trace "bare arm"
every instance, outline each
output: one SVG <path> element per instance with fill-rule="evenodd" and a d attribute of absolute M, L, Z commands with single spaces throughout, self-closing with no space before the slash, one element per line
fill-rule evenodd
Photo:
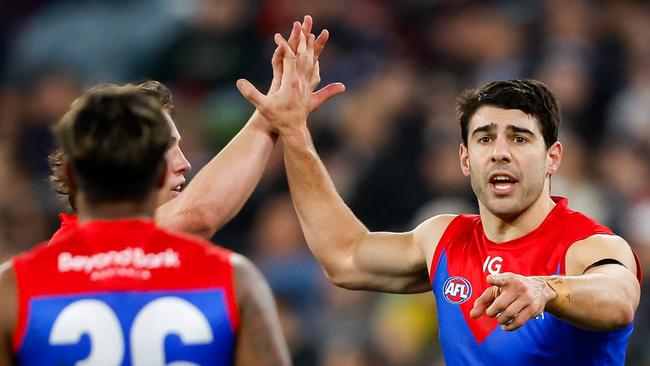
<path fill-rule="evenodd" d="M 163 227 L 190 233 L 209 239 L 239 212 L 243 205 L 250 196 L 261 177 L 276 141 L 277 137 L 264 117 L 256 111 L 244 127 L 217 156 L 212 159 L 194 178 L 181 195 L 156 210 L 156 221 Z M 320 83 L 318 57 L 324 48 L 329 36 L 328 31 L 324 31 L 314 40 L 315 56 L 310 60 L 312 73 L 308 82 L 310 101 L 309 109 L 313 111 L 344 90 L 342 84 L 330 84 L 318 91 L 313 92 Z M 281 85 L 283 70 L 283 49 L 278 47 L 272 57 L 273 80 L 268 94 L 276 92 Z M 306 16 L 303 24 L 295 22 L 288 44 L 297 44 L 301 31 L 310 35 L 313 23 L 311 17 Z M 285 41 L 280 35 L 276 34 L 276 42 Z"/>
<path fill-rule="evenodd" d="M 3 309 L 0 312 L 0 365 L 15 365 L 12 347 L 12 337 L 16 324 L 17 318 L 18 304 L 15 274 L 10 261 L 0 265 L 0 309 Z"/>
<path fill-rule="evenodd" d="M 547 304 L 547 310 L 558 317 L 585 329 L 600 331 L 612 330 L 629 325 L 632 321 L 640 300 L 640 285 L 635 275 L 636 271 L 636 261 L 629 245 L 620 237 L 607 235 L 596 235 L 573 245 L 567 253 L 567 276 L 546 278 L 550 285 L 558 292 L 556 298 Z M 616 264 L 608 264 L 592 268 L 583 274 L 586 268 L 598 260 L 610 258 L 621 262 L 624 266 Z"/>
<path fill-rule="evenodd" d="M 313 38 L 300 34 L 300 43 L 294 48 L 290 42 L 284 46 L 282 85 L 277 92 L 264 96 L 251 85 L 240 81 L 238 86 L 243 95 L 254 104 L 280 134 L 284 144 L 284 152 L 289 184 L 296 209 L 310 249 L 321 263 L 330 279 L 337 285 L 352 289 L 363 289 L 393 292 L 421 292 L 430 289 L 424 247 L 431 248 L 436 245 L 423 245 L 418 239 L 417 231 L 405 233 L 371 233 L 354 215 L 339 196 L 314 148 L 306 123 L 310 102 L 310 95 L 307 81 L 312 72 Z"/>
<path fill-rule="evenodd" d="M 337 285 L 350 289 L 360 289 L 401 293 L 412 293 L 430 290 L 430 286 L 426 259 L 431 256 L 441 234 L 449 220 L 441 217 L 432 219 L 411 232 L 402 233 L 370 232 L 355 216 L 338 194 L 312 143 L 308 130 L 304 127 L 299 134 L 283 136 L 285 163 L 292 196 L 305 237 L 310 249 L 321 264 L 329 278 Z"/>
<path fill-rule="evenodd" d="M 205 166 L 197 174 L 186 188 L 181 195 L 163 205 L 156 210 L 156 221 L 163 227 L 186 232 L 210 239 L 218 229 L 222 227 L 236 215 L 250 196 L 262 175 L 277 139 L 276 135 L 270 131 L 261 115 L 256 111 L 241 131 L 232 139 L 228 145 Z"/>
<path fill-rule="evenodd" d="M 235 271 L 236 290 L 240 317 L 240 326 L 237 336 L 235 355 L 235 365 L 240 366 L 250 365 L 271 366 L 291 364 L 289 351 L 282 333 L 272 293 L 266 281 L 253 264 L 241 255 L 233 254 L 232 260 Z"/>
<path fill-rule="evenodd" d="M 640 286 L 636 276 L 636 263 L 630 247 L 621 237 L 607 235 L 594 235 L 573 245 L 566 254 L 566 276 L 526 277 L 510 273 L 488 276 L 488 282 L 494 286 L 488 289 L 477 300 L 471 314 L 475 319 L 484 313 L 491 317 L 496 317 L 506 330 L 517 329 L 530 319 L 543 311 L 547 311 L 557 317 L 584 329 L 596 331 L 610 331 L 629 325 L 632 321 L 640 299 Z M 608 264 L 588 269 L 590 265 L 607 258 L 616 260 L 624 265 Z"/>

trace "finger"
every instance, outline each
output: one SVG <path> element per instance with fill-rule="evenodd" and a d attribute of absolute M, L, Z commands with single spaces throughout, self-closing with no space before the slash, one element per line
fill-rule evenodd
<path fill-rule="evenodd" d="M 319 63 L 320 62 L 316 61 L 313 66 L 309 83 L 310 90 L 314 91 L 321 81 L 320 74 Z"/>
<path fill-rule="evenodd" d="M 288 44 L 288 41 L 284 39 L 284 38 L 281 34 L 277 33 L 274 36 L 274 40 L 277 46 L 279 46 L 283 43 Z"/>
<path fill-rule="evenodd" d="M 505 325 L 512 321 L 526 306 L 528 304 L 520 299 L 516 299 L 516 300 L 512 302 L 509 306 L 498 315 L 497 320 L 500 324 Z"/>
<path fill-rule="evenodd" d="M 300 39 L 300 35 L 302 34 L 301 29 L 301 24 L 297 21 L 293 23 L 293 27 L 290 36 L 288 40 L 288 44 L 292 51 L 296 52 Z"/>
<path fill-rule="evenodd" d="M 287 45 L 284 50 L 283 63 L 282 67 L 283 69 L 281 80 L 281 84 L 290 83 L 290 80 L 295 80 L 297 76 L 296 75 L 296 71 L 297 57 Z"/>
<path fill-rule="evenodd" d="M 329 38 L 329 33 L 325 28 L 319 35 L 316 40 L 315 42 L 314 51 L 314 60 L 318 60 L 320 56 L 320 55 L 324 48 Z"/>
<path fill-rule="evenodd" d="M 313 24 L 313 20 L 311 16 L 309 15 L 305 15 L 303 21 L 302 26 L 302 30 L 303 34 L 308 35 L 311 33 L 312 28 Z"/>
<path fill-rule="evenodd" d="M 296 55 L 298 59 L 297 62 L 297 69 L 300 75 L 304 75 L 307 70 L 308 51 L 307 48 L 307 38 L 302 32 L 300 35 L 300 39 L 297 50 Z"/>
<path fill-rule="evenodd" d="M 487 279 L 488 284 L 501 287 L 507 285 L 511 277 L 512 276 L 508 273 L 505 273 L 501 274 L 489 275 L 488 274 Z"/>
<path fill-rule="evenodd" d="M 236 84 L 237 87 L 241 94 L 249 101 L 258 109 L 262 109 L 265 104 L 267 97 L 260 93 L 255 86 L 254 86 L 248 81 L 244 79 L 239 79 Z"/>
<path fill-rule="evenodd" d="M 307 50 L 307 39 L 308 37 L 301 33 L 300 33 L 299 37 L 299 41 L 296 54 L 299 55 L 304 54 L 302 55 L 306 54 Z"/>
<path fill-rule="evenodd" d="M 306 63 L 305 65 L 306 69 L 305 75 L 309 75 L 310 77 L 312 76 L 312 72 L 314 65 L 314 47 L 315 37 L 312 33 L 307 36 L 307 38 Z"/>
<path fill-rule="evenodd" d="M 474 306 L 470 312 L 470 316 L 475 319 L 481 316 L 485 312 L 486 308 L 490 306 L 497 297 L 498 295 L 498 287 L 493 286 L 486 289 L 480 297 L 475 300 Z"/>
<path fill-rule="evenodd" d="M 283 59 L 285 44 L 281 43 L 276 49 L 273 55 L 271 60 L 273 72 L 273 79 L 271 83 L 271 86 L 269 90 L 269 94 L 274 92 L 278 90 L 280 86 L 281 82 L 282 75 L 283 69 Z"/>
<path fill-rule="evenodd" d="M 334 83 L 328 85 L 316 92 L 312 94 L 310 102 L 310 112 L 312 112 L 319 108 L 322 105 L 337 95 L 342 94 L 345 90 L 345 85 L 341 83 Z"/>
<path fill-rule="evenodd" d="M 490 317 L 495 317 L 507 309 L 507 307 L 511 305 L 517 298 L 517 294 L 513 291 L 506 291 L 501 293 L 485 311 L 486 315 Z"/>
<path fill-rule="evenodd" d="M 530 306 L 520 311 L 511 321 L 510 324 L 502 325 L 502 329 L 506 331 L 512 331 L 522 327 L 525 323 L 536 315 Z"/>

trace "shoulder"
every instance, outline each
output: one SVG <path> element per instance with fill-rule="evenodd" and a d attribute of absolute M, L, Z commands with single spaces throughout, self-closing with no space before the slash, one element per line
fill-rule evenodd
<path fill-rule="evenodd" d="M 249 259 L 242 255 L 231 251 L 229 255 L 232 266 L 235 286 L 235 293 L 238 307 L 242 312 L 246 309 L 256 308 L 269 309 L 274 306 L 274 301 L 272 292 L 265 278 L 259 270 Z"/>
<path fill-rule="evenodd" d="M 461 220 L 466 215 L 460 215 L 444 214 L 434 216 L 428 219 L 416 227 L 413 232 L 414 241 L 422 250 L 426 257 L 427 262 L 431 260 L 438 245 L 443 236 L 454 220 Z"/>
<path fill-rule="evenodd" d="M 229 254 L 230 261 L 232 265 L 238 294 L 242 294 L 242 296 L 250 291 L 254 291 L 257 286 L 266 285 L 266 281 L 261 273 L 258 269 L 249 259 L 242 255 L 231 251 Z"/>
<path fill-rule="evenodd" d="M 578 211 L 574 211 L 568 208 L 566 201 L 563 205 L 564 213 L 559 216 L 562 220 L 563 225 L 561 225 L 563 235 L 571 235 L 576 237 L 576 240 L 582 240 L 596 234 L 607 234 L 612 235 L 613 231 L 609 228 L 599 223 L 599 222 L 583 213 Z"/>
<path fill-rule="evenodd" d="M 566 275 L 581 275 L 587 267 L 596 262 L 603 259 L 613 259 L 618 261 L 625 265 L 633 274 L 639 275 L 638 262 L 629 244 L 622 238 L 618 236 L 609 234 L 594 234 L 573 243 L 568 250 L 566 256 Z"/>

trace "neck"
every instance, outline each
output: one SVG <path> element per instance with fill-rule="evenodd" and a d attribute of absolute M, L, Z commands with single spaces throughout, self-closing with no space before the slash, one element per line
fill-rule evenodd
<path fill-rule="evenodd" d="M 502 218 L 495 215 L 488 211 L 488 209 L 479 202 L 479 207 L 481 219 L 484 231 L 488 239 L 496 243 L 500 243 L 513 240 L 528 234 L 536 229 L 541 225 L 553 208 L 555 204 L 548 193 L 543 193 L 534 203 L 516 216 L 508 218 Z"/>
<path fill-rule="evenodd" d="M 127 218 L 148 219 L 153 219 L 156 206 L 156 195 L 152 195 L 141 201 L 120 201 L 116 202 L 112 201 L 97 203 L 90 203 L 83 194 L 79 194 L 76 198 L 77 210 L 80 224 L 96 220 L 114 220 Z"/>

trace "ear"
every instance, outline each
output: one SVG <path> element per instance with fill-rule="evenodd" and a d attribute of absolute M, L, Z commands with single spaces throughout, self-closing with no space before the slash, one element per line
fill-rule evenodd
<path fill-rule="evenodd" d="M 469 177 L 470 175 L 470 167 L 468 149 L 465 145 L 464 143 L 461 143 L 459 147 L 459 154 L 461 169 L 464 175 L 464 176 Z"/>
<path fill-rule="evenodd" d="M 562 144 L 557 140 L 547 151 L 547 174 L 552 175 L 556 173 L 560 166 L 563 153 L 563 148 Z"/>

